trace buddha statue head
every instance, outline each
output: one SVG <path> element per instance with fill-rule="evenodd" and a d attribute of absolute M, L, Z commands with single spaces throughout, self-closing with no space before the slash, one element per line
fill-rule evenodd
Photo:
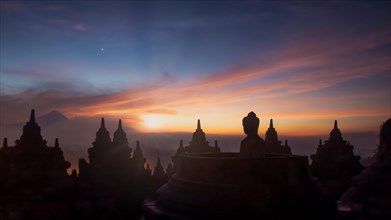
<path fill-rule="evenodd" d="M 242 122 L 244 130 L 244 133 L 248 135 L 249 136 L 256 135 L 258 134 L 259 120 L 259 119 L 254 112 L 249 112 L 247 116 L 243 118 Z"/>

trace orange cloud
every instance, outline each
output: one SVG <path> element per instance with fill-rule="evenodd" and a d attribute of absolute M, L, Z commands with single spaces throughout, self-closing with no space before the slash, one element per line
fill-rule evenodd
<path fill-rule="evenodd" d="M 293 45 L 280 51 L 258 63 L 246 66 L 236 66 L 229 69 L 197 78 L 174 79 L 171 75 L 164 74 L 161 79 L 149 82 L 118 92 L 103 92 L 99 94 L 92 94 L 69 88 L 65 85 L 59 86 L 44 86 L 45 89 L 33 89 L 20 94 L 27 106 L 36 106 L 46 109 L 57 109 L 72 117 L 98 115 L 120 118 L 132 118 L 135 127 L 142 129 L 144 125 L 143 119 L 148 115 L 166 115 L 160 118 L 167 126 L 158 128 L 162 131 L 192 131 L 194 127 L 192 122 L 198 117 L 211 121 L 211 132 L 241 133 L 240 122 L 230 122 L 231 118 L 239 120 L 249 111 L 253 110 L 269 117 L 274 116 L 286 119 L 297 118 L 316 121 L 325 118 L 368 117 L 376 118 L 381 117 L 387 117 L 387 111 L 379 106 L 367 106 L 364 101 L 358 109 L 356 105 L 337 105 L 347 100 L 356 100 L 358 96 L 347 93 L 332 97 L 325 95 L 311 96 L 311 92 L 323 90 L 335 85 L 353 80 L 375 76 L 388 70 L 390 66 L 390 55 L 384 50 L 374 50 L 390 43 L 390 39 L 385 36 L 391 32 L 388 30 L 360 38 L 344 38 L 340 36 L 324 36 L 321 42 L 317 39 L 307 42 L 297 42 Z M 367 96 L 368 101 L 380 94 L 373 91 L 366 91 L 361 97 Z M 286 125 L 294 132 L 295 127 Z"/>

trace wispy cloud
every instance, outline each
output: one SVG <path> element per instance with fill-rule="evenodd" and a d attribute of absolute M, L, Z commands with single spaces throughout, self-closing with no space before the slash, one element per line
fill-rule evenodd
<path fill-rule="evenodd" d="M 172 75 L 165 73 L 158 80 L 150 81 L 119 91 L 87 92 L 80 88 L 75 88 L 66 83 L 53 85 L 45 84 L 38 88 L 33 88 L 21 93 L 2 97 L 1 112 L 7 112 L 0 120 L 7 120 L 8 114 L 15 113 L 12 109 L 16 108 L 39 108 L 44 112 L 53 109 L 57 109 L 72 117 L 82 116 L 103 115 L 117 117 L 139 118 L 146 114 L 158 114 L 176 117 L 196 111 L 216 111 L 218 108 L 221 113 L 250 108 L 264 109 L 264 112 L 274 112 L 282 117 L 306 117 L 310 118 L 359 116 L 366 117 L 377 117 L 387 114 L 384 110 L 376 107 L 369 108 L 364 102 L 359 110 L 354 106 L 348 107 L 343 111 L 335 105 L 335 101 L 348 94 L 343 94 L 328 101 L 331 106 L 327 108 L 314 108 L 314 104 L 323 102 L 310 97 L 302 98 L 293 96 L 323 90 L 342 83 L 357 79 L 372 77 L 390 70 L 390 56 L 388 52 L 391 43 L 388 37 L 390 30 L 386 30 L 360 37 L 342 36 L 328 36 L 320 42 L 317 38 L 293 44 L 276 52 L 272 55 L 260 62 L 245 66 L 237 66 L 218 72 L 209 74 L 205 77 L 193 77 L 181 79 L 175 79 Z M 296 106 L 300 103 L 300 109 L 292 107 L 287 110 L 286 106 Z M 30 74 L 23 71 L 17 74 Z M 25 111 L 20 117 L 25 117 Z"/>
<path fill-rule="evenodd" d="M 151 110 L 147 110 L 146 113 L 161 114 L 171 115 L 175 115 L 177 114 L 175 110 L 169 109 L 149 109 Z"/>
<path fill-rule="evenodd" d="M 0 2 L 0 11 L 21 11 L 23 7 L 22 6 L 21 4 L 13 2 Z"/>
<path fill-rule="evenodd" d="M 48 22 L 50 24 L 68 24 L 69 22 L 68 21 L 64 19 L 60 19 L 56 18 L 57 19 L 49 19 Z"/>
<path fill-rule="evenodd" d="M 81 23 L 76 23 L 78 24 L 75 24 L 71 27 L 74 27 L 72 28 L 78 31 L 86 31 L 87 30 L 87 26 L 86 25 Z"/>
<path fill-rule="evenodd" d="M 49 73 L 41 71 L 28 70 L 22 69 L 1 69 L 1 74 L 8 75 L 13 75 L 26 77 L 37 78 L 47 77 L 51 77 L 53 76 Z"/>
<path fill-rule="evenodd" d="M 41 7 L 42 10 L 55 12 L 62 11 L 66 10 L 68 7 L 64 5 L 46 5 Z"/>

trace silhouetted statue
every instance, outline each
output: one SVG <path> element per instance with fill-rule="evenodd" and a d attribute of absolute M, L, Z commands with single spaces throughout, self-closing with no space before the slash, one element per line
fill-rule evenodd
<path fill-rule="evenodd" d="M 254 112 L 250 112 L 247 116 L 243 118 L 242 122 L 244 130 L 244 132 L 247 136 L 246 138 L 242 140 L 240 147 L 239 159 L 240 158 L 261 158 L 265 156 L 265 141 L 258 135 L 259 119 Z"/>
<path fill-rule="evenodd" d="M 360 156 L 355 156 L 353 152 L 353 146 L 347 141 L 343 140 L 337 121 L 335 119 L 334 127 L 330 133 L 329 139 L 323 145 L 321 139 L 315 155 L 311 155 L 312 161 L 310 168 L 311 168 L 312 175 L 316 176 L 325 188 L 337 198 L 338 198 L 350 187 L 352 178 L 360 173 L 364 168 L 359 161 Z"/>
<path fill-rule="evenodd" d="M 270 119 L 270 124 L 268 129 L 266 132 L 265 139 L 266 149 L 266 153 L 273 153 L 288 154 L 292 154 L 291 150 L 292 149 L 288 146 L 287 141 L 285 141 L 285 145 L 282 145 L 278 138 L 277 132 L 274 127 L 273 124 L 273 119 Z"/>
<path fill-rule="evenodd" d="M 195 132 L 193 134 L 192 140 L 189 145 L 190 146 L 185 147 L 185 152 L 188 153 L 202 153 L 211 152 L 218 153 L 220 152 L 220 148 L 217 148 L 209 145 L 209 143 L 206 139 L 206 138 L 205 134 L 201 128 L 201 123 L 199 119 L 198 118 L 197 124 L 197 128 Z"/>
<path fill-rule="evenodd" d="M 379 148 L 377 154 L 378 156 L 375 162 L 366 169 L 359 175 L 353 178 L 353 186 L 340 198 L 343 202 L 350 206 L 349 219 L 387 220 L 391 218 L 391 161 L 391 117 L 382 125 L 379 137 Z"/>
<path fill-rule="evenodd" d="M 265 155 L 265 143 L 258 135 L 259 120 L 254 112 L 250 112 L 243 120 L 244 131 L 248 135 L 241 143 L 240 153 L 231 153 L 227 152 L 219 153 L 189 153 L 183 152 L 182 140 L 174 158 L 179 160 L 175 174 L 171 176 L 169 180 L 156 191 L 155 197 L 144 200 L 143 207 L 145 220 L 168 219 L 260 219 L 277 220 L 288 219 L 311 220 L 334 220 L 336 213 L 336 202 L 309 173 L 308 158 L 303 156 L 283 154 L 277 155 Z M 163 176 L 163 171 L 159 160 L 155 170 L 154 176 Z M 198 138 L 204 141 L 199 124 L 197 131 Z M 217 140 L 214 148 L 218 148 Z"/>

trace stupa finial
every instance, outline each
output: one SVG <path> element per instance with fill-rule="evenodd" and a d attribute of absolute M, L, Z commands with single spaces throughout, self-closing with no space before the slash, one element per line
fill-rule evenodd
<path fill-rule="evenodd" d="M 57 137 L 55 140 L 55 147 L 58 148 L 59 148 L 59 141 Z"/>
<path fill-rule="evenodd" d="M 122 130 L 122 123 L 121 119 L 119 119 L 118 128 L 120 130 Z"/>
<path fill-rule="evenodd" d="M 105 128 L 105 121 L 103 117 L 101 119 L 101 128 Z"/>
<path fill-rule="evenodd" d="M 35 119 L 35 111 L 33 108 L 31 111 L 30 117 L 30 121 L 29 122 L 35 123 L 36 122 Z"/>

